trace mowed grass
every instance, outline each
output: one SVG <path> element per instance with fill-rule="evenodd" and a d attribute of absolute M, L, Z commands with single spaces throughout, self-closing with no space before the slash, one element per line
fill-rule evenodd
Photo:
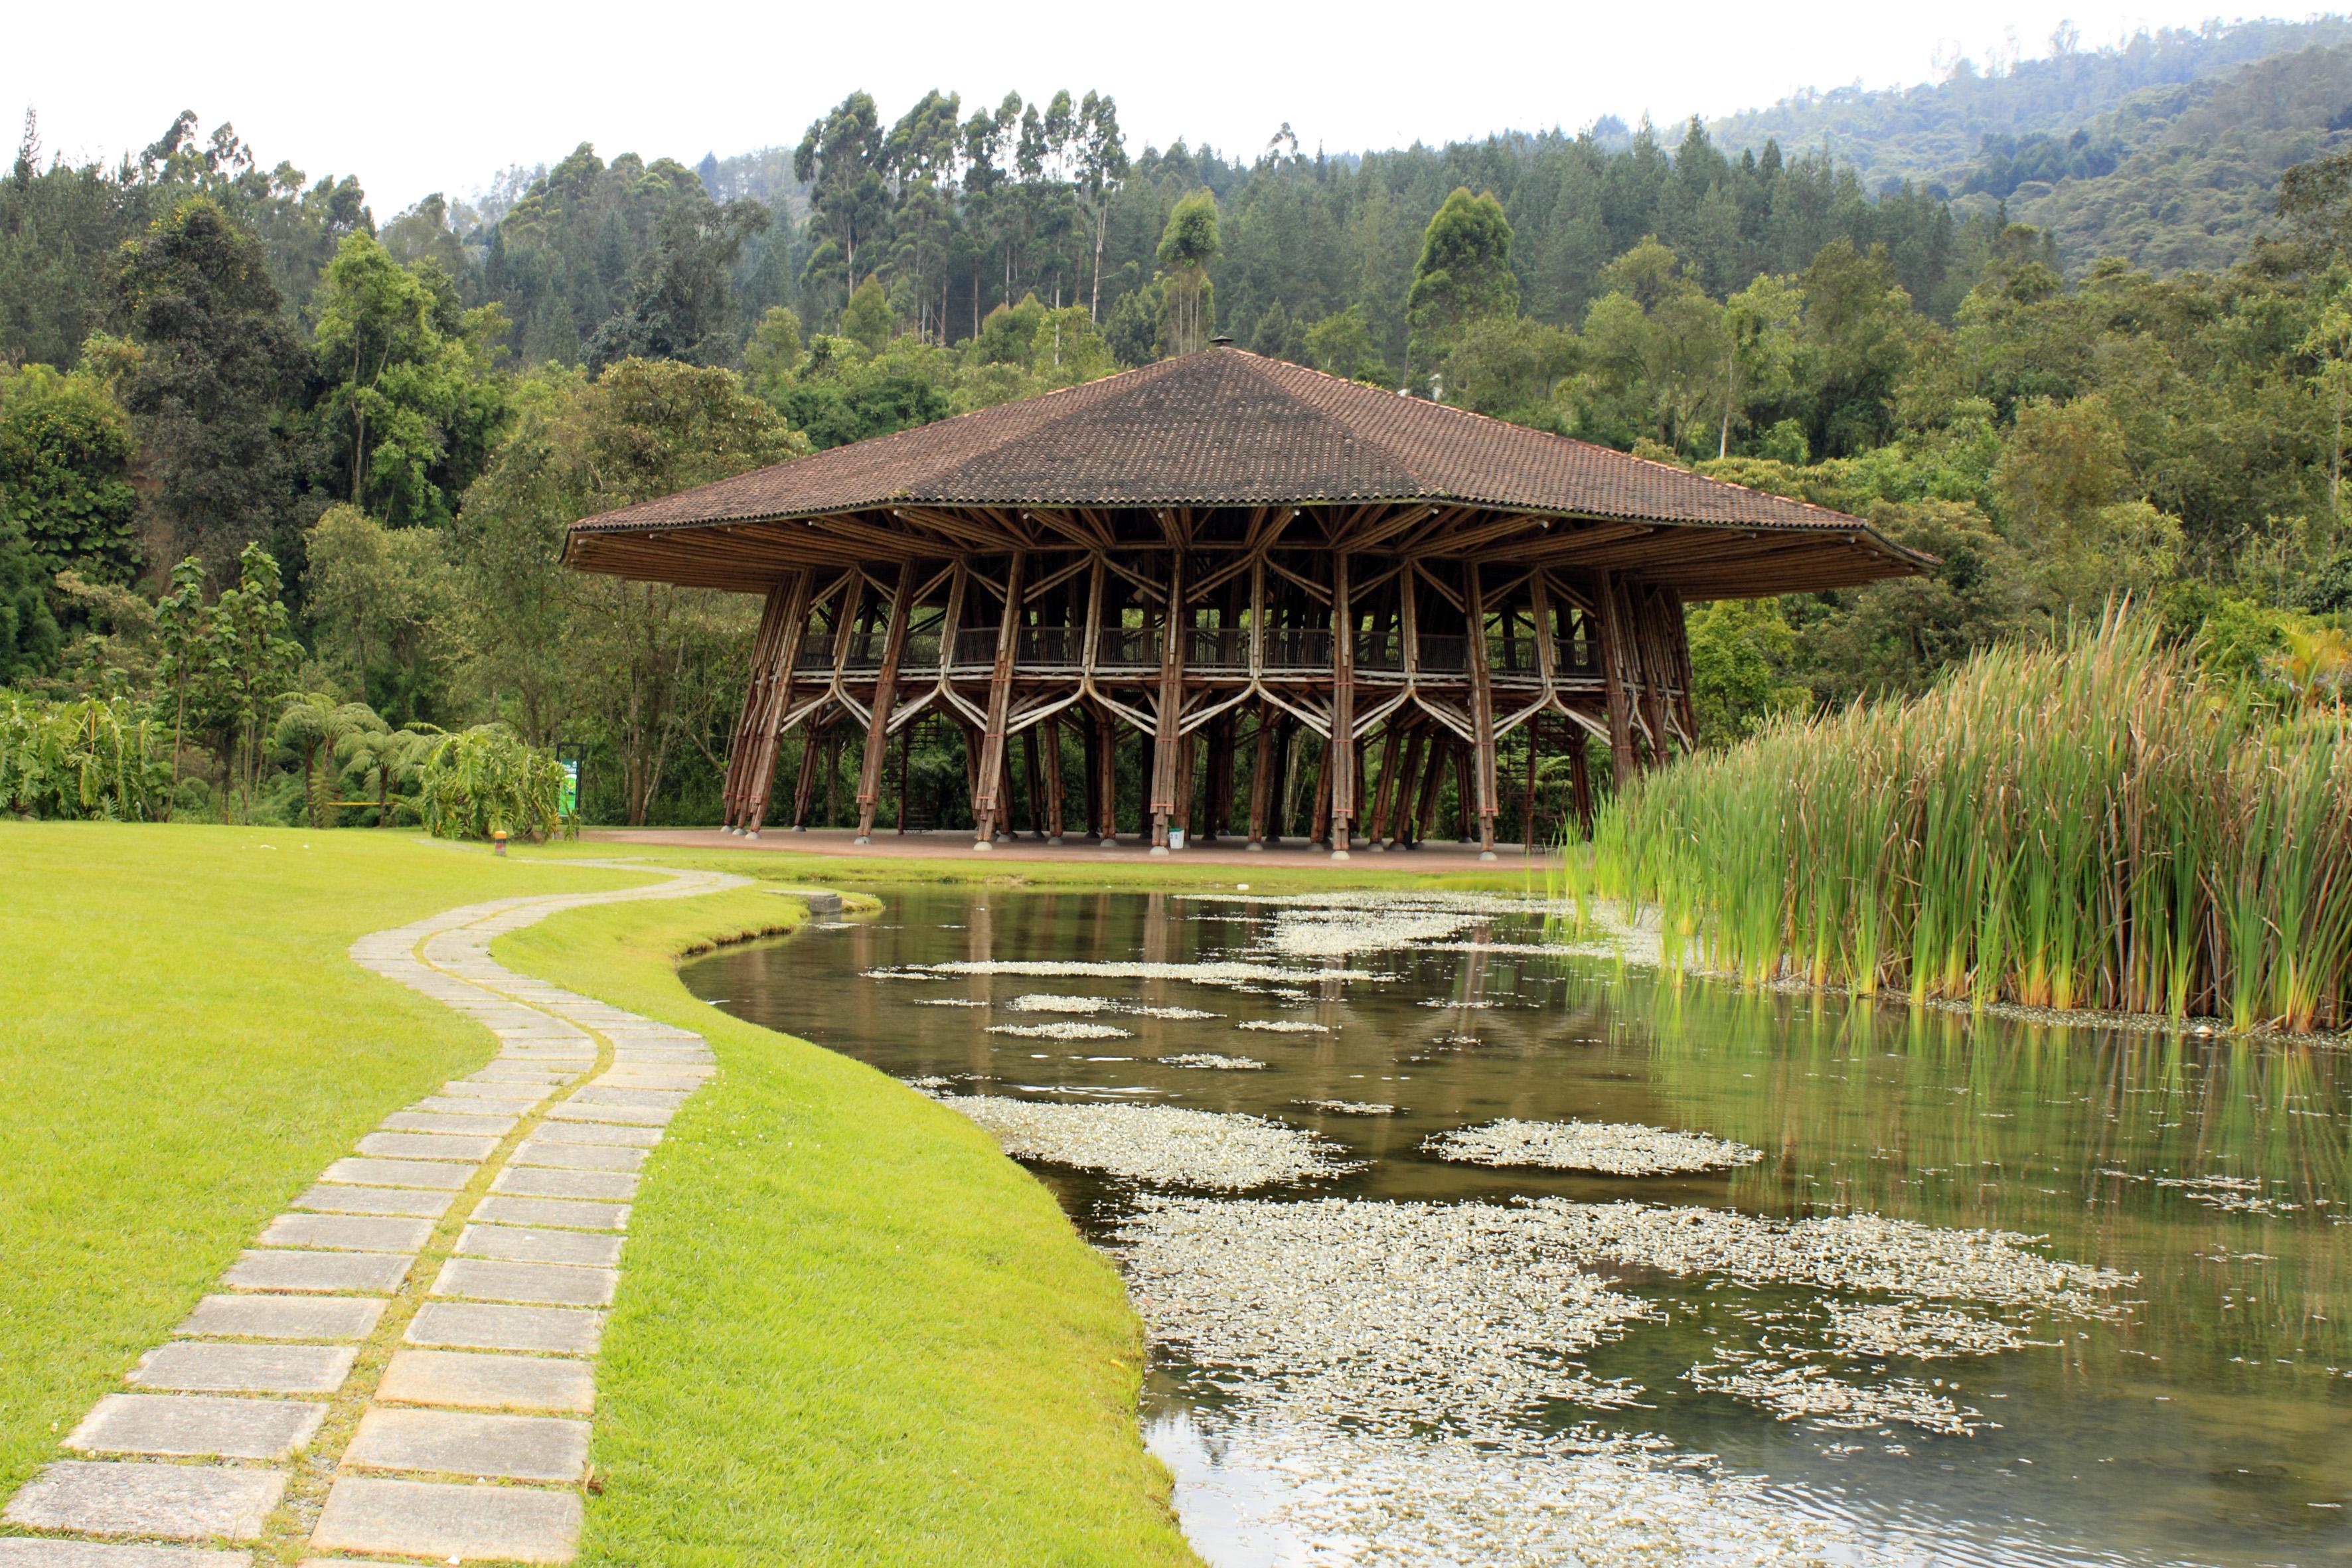
<path fill-rule="evenodd" d="M 408 833 L 0 822 L 0 1498 L 13 1492 L 140 1355 L 163 1341 L 266 1222 L 384 1114 L 489 1057 L 495 1043 L 485 1030 L 352 963 L 344 951 L 355 937 L 467 902 L 517 894 L 630 886 L 638 877 L 419 842 Z"/>
<path fill-rule="evenodd" d="M 705 1034 L 722 1072 L 682 1110 L 647 1167 L 625 1257 L 622 1290 L 600 1355 L 593 1459 L 603 1490 L 590 1500 L 583 1563 L 694 1568 L 744 1564 L 1195 1564 L 1169 1510 L 1167 1476 L 1140 1447 L 1135 1411 L 1144 1347 L 1114 1268 L 1077 1236 L 1050 1194 L 971 1123 L 865 1065 L 732 1018 L 690 996 L 676 978 L 676 957 L 691 947 L 790 925 L 801 906 L 762 887 L 674 904 L 620 905 L 565 913 L 499 941 L 494 952 L 508 965 Z M 724 857 L 729 869 L 751 869 L 767 856 Z"/>

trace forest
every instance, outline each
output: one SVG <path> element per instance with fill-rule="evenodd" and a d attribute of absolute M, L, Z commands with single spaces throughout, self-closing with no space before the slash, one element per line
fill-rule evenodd
<path fill-rule="evenodd" d="M 1996 168 L 1975 193 L 1864 176 L 1851 158 L 1764 139 L 1733 153 L 1696 120 L 1669 134 L 1605 126 L 1346 155 L 1303 148 L 1287 126 L 1245 158 L 1177 143 L 1132 146 L 1106 92 L 968 103 L 937 91 L 895 114 L 853 92 L 786 148 L 698 164 L 579 149 L 463 201 L 437 195 L 379 221 L 355 175 L 313 177 L 184 113 L 142 152 L 108 166 L 44 156 L 34 121 L 0 189 L 0 800 L 28 813 L 379 821 L 415 798 L 430 736 L 483 727 L 579 758 L 589 821 L 712 821 L 755 602 L 564 573 L 556 556 L 572 519 L 760 465 L 1066 385 L 1230 337 L 1256 352 L 1852 511 L 1943 563 L 1932 577 L 1819 595 L 1694 606 L 1690 630 L 1706 739 L 1734 741 L 1771 717 L 1910 691 L 2002 638 L 2050 638 L 2122 595 L 2150 605 L 2206 668 L 2284 701 L 2344 682 L 2352 561 L 2341 533 L 2344 417 L 2352 385 L 2352 153 L 2322 153 L 2265 187 L 2242 260 L 2200 271 L 2080 254 L 2053 231 L 2011 220 Z M 962 821 L 962 762 L 945 749 L 911 760 L 914 819 Z M 2018 160 L 2032 147 L 1986 142 L 1981 157 Z"/>

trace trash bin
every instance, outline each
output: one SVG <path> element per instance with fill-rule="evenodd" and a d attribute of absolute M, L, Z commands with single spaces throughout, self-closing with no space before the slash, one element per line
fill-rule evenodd
<path fill-rule="evenodd" d="M 1181 851 L 1185 847 L 1185 829 L 1171 826 L 1168 831 L 1168 847 L 1172 851 Z"/>

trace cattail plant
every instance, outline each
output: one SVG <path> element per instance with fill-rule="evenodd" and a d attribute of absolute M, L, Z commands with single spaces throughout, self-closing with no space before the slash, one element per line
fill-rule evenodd
<path fill-rule="evenodd" d="M 1910 998 L 2220 1017 L 2235 1028 L 2304 1031 L 2352 1026 L 2352 749 L 2340 707 L 2287 716 L 2198 672 L 2185 654 L 2162 645 L 2154 618 L 2121 607 L 2048 647 L 1985 649 L 1923 697 L 1776 721 L 1742 744 L 1646 776 L 1606 808 L 1596 826 L 1591 873 L 1598 893 L 1657 910 L 1670 963 Z"/>

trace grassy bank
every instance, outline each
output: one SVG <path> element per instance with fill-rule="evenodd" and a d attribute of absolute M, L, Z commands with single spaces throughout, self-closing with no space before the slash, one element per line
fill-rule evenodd
<path fill-rule="evenodd" d="M 2051 647 L 1988 649 L 1922 699 L 1775 724 L 1746 742 L 1648 777 L 1602 814 L 1591 864 L 1596 892 L 1660 906 L 1671 951 L 1741 974 L 1960 1001 L 2221 1017 L 2238 1028 L 2329 1029 L 2352 1021 L 2352 753 L 2340 715 L 2285 720 L 2199 676 L 2183 654 L 2160 647 L 2153 619 L 2114 616 Z"/>
<path fill-rule="evenodd" d="M 682 1111 L 652 1162 L 633 1219 L 622 1293 L 601 1355 L 594 1461 L 604 1487 L 591 1501 L 583 1563 L 709 1568 L 745 1563 L 1135 1564 L 1194 1562 L 1168 1512 L 1165 1474 L 1140 1448 L 1134 1416 L 1142 1352 L 1139 1327 L 1110 1265 L 1078 1238 L 1049 1194 L 970 1123 L 864 1065 L 734 1019 L 692 998 L 675 977 L 680 951 L 782 923 L 798 907 L 763 888 L 672 904 L 622 905 L 569 912 L 499 941 L 494 952 L 508 965 L 706 1034 L 723 1072 Z M 750 854 L 710 858 L 742 871 L 787 858 Z"/>
<path fill-rule="evenodd" d="M 11 1493 L 140 1354 L 161 1342 L 267 1221 L 384 1114 L 488 1057 L 493 1043 L 478 1026 L 352 964 L 344 951 L 355 937 L 475 900 L 628 885 L 629 876 L 422 843 L 408 834 L 0 822 L 0 1497 Z"/>

